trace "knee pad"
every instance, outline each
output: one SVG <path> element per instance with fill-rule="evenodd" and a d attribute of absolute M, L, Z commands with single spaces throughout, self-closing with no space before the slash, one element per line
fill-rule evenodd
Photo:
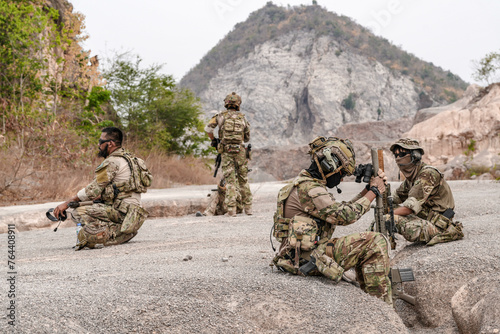
<path fill-rule="evenodd" d="M 109 229 L 104 226 L 97 226 L 88 224 L 83 226 L 78 235 L 78 245 L 79 249 L 86 247 L 93 247 L 97 244 L 103 244 L 109 240 L 110 236 Z"/>

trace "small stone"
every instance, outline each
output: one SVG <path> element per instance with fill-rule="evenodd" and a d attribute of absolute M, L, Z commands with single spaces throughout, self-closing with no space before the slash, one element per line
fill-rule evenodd
<path fill-rule="evenodd" d="M 224 257 L 222 258 L 222 262 L 227 262 L 228 260 L 228 258 Z"/>

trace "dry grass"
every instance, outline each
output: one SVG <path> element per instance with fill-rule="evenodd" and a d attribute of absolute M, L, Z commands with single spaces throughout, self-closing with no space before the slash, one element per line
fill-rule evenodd
<path fill-rule="evenodd" d="M 9 150 L 0 151 L 0 206 L 42 203 L 53 201 L 57 202 L 65 200 L 75 195 L 77 191 L 87 185 L 93 178 L 93 172 L 101 161 L 93 151 L 81 151 L 82 157 L 64 161 L 45 156 L 23 156 L 19 165 L 19 157 L 14 157 Z M 136 154 L 145 160 L 154 177 L 152 188 L 160 189 L 182 185 L 205 184 L 215 183 L 207 159 L 188 157 L 182 158 L 153 151 L 146 154 Z M 9 183 L 7 188 L 3 189 Z"/>
<path fill-rule="evenodd" d="M 181 185 L 208 184 L 215 183 L 210 167 L 208 159 L 189 157 L 168 156 L 162 153 L 152 152 L 145 159 L 148 166 L 154 177 L 152 188 L 163 189 Z"/>

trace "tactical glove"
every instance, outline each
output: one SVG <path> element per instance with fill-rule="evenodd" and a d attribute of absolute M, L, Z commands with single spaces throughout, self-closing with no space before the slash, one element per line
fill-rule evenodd
<path fill-rule="evenodd" d="M 371 187 L 375 187 L 378 189 L 381 194 L 385 192 L 386 188 L 385 182 L 384 181 L 381 177 L 377 176 L 377 177 L 372 176 L 372 177 L 370 181 L 370 189 Z"/>
<path fill-rule="evenodd" d="M 217 149 L 218 145 L 218 140 L 219 139 L 215 138 L 211 140 L 211 146 Z"/>

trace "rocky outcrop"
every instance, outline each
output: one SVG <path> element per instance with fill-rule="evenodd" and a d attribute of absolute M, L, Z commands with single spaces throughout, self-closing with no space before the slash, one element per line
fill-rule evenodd
<path fill-rule="evenodd" d="M 409 78 L 395 72 L 374 60 L 352 53 L 348 50 L 337 52 L 345 47 L 329 36 L 315 37 L 314 33 L 300 31 L 289 34 L 257 46 L 254 51 L 245 58 L 241 58 L 219 70 L 218 75 L 211 80 L 207 89 L 200 94 L 205 110 L 221 109 L 224 96 L 229 92 L 235 91 L 242 96 L 242 110 L 247 116 L 252 126 L 252 144 L 258 148 L 275 146 L 298 145 L 307 143 L 318 134 L 332 134 L 344 124 L 374 121 L 379 117 L 385 120 L 392 120 L 404 117 L 413 117 L 418 107 L 419 99 L 416 86 Z"/>
<path fill-rule="evenodd" d="M 500 302 L 498 298 L 500 295 L 500 278 L 496 275 L 487 274 L 476 277 L 459 289 L 455 294 L 451 300 L 451 305 L 453 317 L 461 333 L 466 334 L 492 333 L 500 328 Z"/>
<path fill-rule="evenodd" d="M 465 107 L 480 93 L 481 87 L 477 85 L 470 85 L 467 89 L 462 98 L 453 103 L 446 105 L 435 107 L 422 109 L 417 112 L 413 120 L 413 125 L 424 121 L 444 111 L 454 110 L 457 111 Z"/>
<path fill-rule="evenodd" d="M 336 131 L 335 136 L 342 138 L 348 138 L 354 141 L 368 142 L 393 141 L 401 137 L 406 132 L 410 130 L 412 125 L 413 119 L 408 117 L 389 121 L 382 121 L 359 123 L 350 123 L 342 126 Z"/>
<path fill-rule="evenodd" d="M 431 163 L 438 166 L 465 165 L 469 168 L 490 167 L 500 164 L 500 105 L 500 84 L 493 84 L 481 90 L 472 87 L 468 90 L 469 94 L 462 100 L 445 108 L 435 116 L 414 125 L 406 135 L 409 137 L 418 139 L 426 152 L 425 158 Z"/>

